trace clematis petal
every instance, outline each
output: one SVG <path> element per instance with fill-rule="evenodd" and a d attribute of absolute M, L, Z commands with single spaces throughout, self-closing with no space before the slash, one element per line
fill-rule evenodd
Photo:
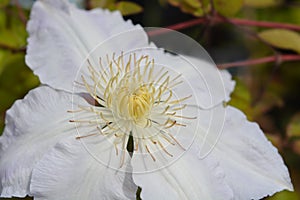
<path fill-rule="evenodd" d="M 127 169 L 111 169 L 97 160 L 91 153 L 91 151 L 101 158 L 108 156 L 109 151 L 103 151 L 104 142 L 96 143 L 94 137 L 84 139 L 84 145 L 80 142 L 82 141 L 73 138 L 69 138 L 57 144 L 50 152 L 46 154 L 33 171 L 31 187 L 31 192 L 36 200 L 50 200 L 54 199 L 59 200 L 75 200 L 88 199 L 92 200 L 107 199 L 117 200 L 132 199 L 136 199 L 135 194 L 137 190 L 137 186 L 133 183 L 132 179 L 130 166 L 126 165 Z M 116 159 L 115 162 L 119 162 L 118 156 L 110 159 Z M 88 145 L 88 149 L 84 147 Z"/>
<path fill-rule="evenodd" d="M 204 146 L 214 147 L 207 154 L 200 156 L 205 158 L 206 156 L 219 161 L 220 163 L 220 167 L 224 170 L 226 182 L 233 190 L 235 199 L 260 199 L 268 195 L 272 195 L 276 192 L 283 190 L 293 190 L 287 167 L 284 164 L 282 157 L 278 154 L 278 150 L 269 142 L 257 124 L 247 121 L 246 116 L 239 110 L 229 106 L 225 107 L 225 108 L 221 105 L 213 109 L 218 113 L 222 113 L 223 108 L 225 113 L 224 118 L 219 115 L 214 114 L 210 111 L 200 111 L 198 118 L 201 122 L 201 129 L 210 132 L 205 139 L 205 143 L 210 143 Z M 204 147 L 202 142 L 200 139 L 198 146 Z M 192 127 L 187 127 L 189 131 L 195 130 Z M 220 133 L 219 137 L 215 136 Z"/>
<path fill-rule="evenodd" d="M 84 11 L 77 8 L 65 0 L 45 0 L 43 1 L 37 1 L 34 5 L 31 11 L 31 18 L 28 24 L 27 29 L 29 33 L 28 46 L 26 58 L 26 63 L 39 77 L 42 83 L 49 85 L 57 89 L 62 89 L 68 91 L 72 91 L 74 81 L 81 65 L 94 48 L 103 43 L 101 47 L 97 49 L 98 51 L 94 52 L 95 56 L 91 61 L 94 65 L 99 63 L 99 57 L 103 56 L 110 55 L 114 52 L 125 51 L 129 49 L 140 47 L 148 44 L 146 34 L 140 26 L 135 26 L 129 21 L 125 22 L 119 12 L 110 12 L 107 10 L 96 9 L 91 11 Z M 105 40 L 115 35 L 121 35 L 106 43 Z M 136 30 L 132 32 L 129 30 Z"/>
<path fill-rule="evenodd" d="M 201 159 L 198 156 L 198 149 L 197 145 L 192 145 L 182 156 L 172 164 L 168 164 L 155 171 L 146 171 L 143 173 L 133 173 L 133 178 L 136 184 L 142 187 L 141 198 L 146 200 L 151 199 L 177 199 L 184 200 L 193 199 L 224 200 L 233 199 L 233 193 L 231 189 L 225 181 L 225 175 L 218 162 L 209 158 Z M 168 158 L 163 154 L 159 155 L 159 153 L 155 155 L 156 160 L 147 159 L 148 155 L 144 155 L 143 161 L 139 156 L 133 155 L 132 161 L 133 171 L 134 172 L 138 169 L 140 169 L 140 165 L 144 164 L 151 168 L 156 168 L 151 165 L 160 165 Z M 173 151 L 169 149 L 167 150 L 174 153 L 179 149 Z M 192 136 L 192 133 L 187 135 Z"/>
<path fill-rule="evenodd" d="M 215 149 L 212 153 L 219 161 L 226 174 L 226 181 L 234 191 L 234 194 L 237 199 L 260 199 L 265 196 L 272 195 L 276 192 L 283 190 L 293 190 L 287 167 L 284 164 L 282 157 L 278 154 L 278 150 L 269 142 L 257 124 L 247 121 L 246 116 L 239 110 L 229 106 L 226 110 L 226 117 L 223 132 L 217 144 Z"/>
<path fill-rule="evenodd" d="M 60 92 L 45 86 L 42 86 L 29 92 L 23 100 L 16 101 L 12 108 L 7 111 L 6 118 L 6 124 L 4 132 L 0 139 L 0 189 L 1 197 L 9 197 L 14 196 L 23 197 L 28 194 L 31 171 L 35 165 L 44 154 L 46 152 L 60 140 L 68 135 L 74 135 L 76 134 L 74 125 L 69 123 L 69 119 L 73 116 L 67 113 L 67 110 L 72 108 L 71 105 L 72 95 L 64 92 Z"/>
<path fill-rule="evenodd" d="M 135 174 L 133 175 L 135 183 L 142 188 L 141 198 L 146 200 L 149 199 L 195 199 L 220 200 L 233 199 L 233 195 L 232 191 L 226 183 L 224 178 L 224 174 L 217 162 L 212 162 L 207 160 L 199 160 L 196 155 L 187 153 L 172 165 L 154 172 L 147 172 L 143 174 Z"/>
<path fill-rule="evenodd" d="M 155 59 L 156 64 L 162 66 L 166 66 L 175 71 L 176 73 L 181 74 L 185 81 L 191 85 L 193 90 L 192 94 L 188 93 L 191 92 L 185 88 L 185 85 L 180 84 L 175 88 L 174 92 L 181 96 L 187 96 L 192 95 L 197 97 L 199 106 L 206 109 L 211 108 L 216 105 L 224 101 L 230 101 L 230 95 L 233 90 L 235 86 L 235 82 L 231 79 L 231 75 L 225 70 L 218 70 L 214 64 L 204 60 L 189 56 L 184 55 L 176 56 L 166 53 L 161 50 L 152 51 L 150 52 Z"/>

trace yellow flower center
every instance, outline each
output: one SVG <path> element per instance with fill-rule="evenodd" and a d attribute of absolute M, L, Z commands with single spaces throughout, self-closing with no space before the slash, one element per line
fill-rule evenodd
<path fill-rule="evenodd" d="M 152 108 L 153 102 L 153 94 L 148 91 L 150 90 L 146 87 L 144 86 L 137 88 L 137 91 L 130 95 L 128 103 L 128 108 L 130 117 L 136 122 L 146 117 L 149 113 L 151 106 Z"/>

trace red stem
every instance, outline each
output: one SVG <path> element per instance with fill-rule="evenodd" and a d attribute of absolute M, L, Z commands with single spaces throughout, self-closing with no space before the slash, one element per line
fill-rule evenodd
<path fill-rule="evenodd" d="M 300 55 L 273 55 L 275 56 L 271 56 L 255 59 L 250 59 L 245 61 L 241 61 L 230 63 L 220 64 L 216 66 L 221 69 L 225 69 L 233 67 L 244 66 L 256 65 L 264 63 L 273 62 L 281 62 L 279 63 L 286 61 L 300 61 Z"/>
<path fill-rule="evenodd" d="M 229 21 L 234 24 L 238 25 L 251 26 L 261 27 L 270 28 L 291 29 L 290 30 L 300 31 L 300 26 L 294 24 L 282 23 L 277 22 L 259 21 L 244 19 L 232 18 L 230 19 L 229 17 Z"/>
<path fill-rule="evenodd" d="M 291 30 L 300 31 L 300 26 L 293 24 L 274 22 L 262 21 L 258 21 L 246 19 L 232 18 L 227 18 L 216 15 L 212 18 L 199 18 L 179 23 L 174 25 L 168 26 L 165 28 L 175 30 L 179 30 L 191 27 L 197 25 L 201 24 L 206 23 L 210 20 L 211 20 L 218 23 L 225 22 L 229 22 L 236 25 L 245 26 L 252 26 L 270 28 L 290 29 Z"/>
<path fill-rule="evenodd" d="M 19 47 L 14 47 L 4 44 L 0 43 L 0 49 L 8 50 L 12 52 L 12 53 L 25 52 L 26 51 L 26 47 L 22 47 L 18 48 Z"/>
<path fill-rule="evenodd" d="M 15 2 L 17 8 L 18 14 L 18 15 L 22 23 L 26 26 L 28 20 L 27 19 L 26 14 L 25 14 L 23 9 L 21 7 L 18 0 L 13 1 Z"/>

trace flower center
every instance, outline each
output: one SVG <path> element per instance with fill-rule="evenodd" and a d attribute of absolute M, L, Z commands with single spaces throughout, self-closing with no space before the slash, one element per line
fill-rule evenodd
<path fill-rule="evenodd" d="M 88 123 L 89 126 L 95 125 L 97 131 L 94 133 L 77 137 L 78 139 L 89 136 L 101 134 L 115 139 L 112 140 L 117 156 L 120 148 L 123 152 L 121 160 L 121 166 L 123 163 L 124 157 L 129 136 L 133 136 L 134 152 L 140 151 L 149 153 L 154 161 L 156 160 L 153 152 L 158 149 L 162 150 L 169 156 L 174 156 L 165 148 L 169 145 L 176 145 L 183 149 L 181 145 L 175 138 L 171 130 L 173 126 L 186 126 L 184 120 L 196 118 L 183 116 L 182 113 L 186 106 L 183 102 L 191 97 L 175 98 L 173 93 L 173 88 L 182 83 L 179 75 L 173 77 L 166 68 L 155 66 L 154 61 L 149 59 L 149 56 L 142 56 L 137 59 L 135 54 L 126 57 L 122 54 L 116 59 L 114 54 L 111 59 L 107 58 L 107 65 L 104 65 L 100 62 L 99 70 L 94 68 L 88 61 L 89 76 L 82 76 L 82 83 L 78 84 L 84 87 L 97 104 L 89 107 L 79 106 L 80 110 L 87 113 L 79 116 L 91 116 L 89 113 L 94 113 L 100 119 L 94 120 L 87 119 L 81 117 L 77 120 L 71 120 L 72 122 L 83 123 Z"/>
<path fill-rule="evenodd" d="M 153 103 L 152 98 L 153 100 L 153 94 L 150 93 L 148 89 L 144 86 L 140 87 L 139 86 L 138 90 L 129 96 L 128 107 L 129 115 L 134 121 L 138 121 L 146 117 L 149 113 L 151 107 Z"/>
<path fill-rule="evenodd" d="M 139 86 L 131 92 L 129 86 L 137 84 L 131 81 L 135 79 L 130 80 L 126 79 L 126 81 L 122 81 L 122 86 L 114 91 L 115 96 L 114 100 L 116 105 L 111 108 L 117 118 L 125 120 L 132 122 L 136 125 L 143 127 L 147 125 L 147 120 L 151 112 L 151 109 L 154 103 L 154 88 L 150 86 L 143 85 Z"/>

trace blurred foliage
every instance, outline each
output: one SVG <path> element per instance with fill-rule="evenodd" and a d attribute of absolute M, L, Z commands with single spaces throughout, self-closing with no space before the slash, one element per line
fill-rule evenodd
<path fill-rule="evenodd" d="M 108 0 L 101 1 L 97 0 L 93 0 L 90 2 L 90 6 L 93 8 L 98 7 L 106 8 L 112 11 L 115 10 L 119 10 L 122 14 L 124 16 L 136 14 L 142 12 L 143 8 L 138 4 L 134 2 L 126 1 Z"/>
<path fill-rule="evenodd" d="M 213 0 L 214 6 L 217 12 L 225 16 L 232 16 L 234 15 L 242 8 L 243 4 L 243 0 Z"/>
<path fill-rule="evenodd" d="M 271 6 L 277 6 L 281 4 L 282 2 L 282 0 L 244 0 L 244 5 L 247 6 L 255 8 L 267 8 Z"/>
<path fill-rule="evenodd" d="M 287 128 L 287 135 L 290 137 L 295 137 L 299 138 L 300 136 L 300 112 L 299 112 L 295 114 L 290 121 Z"/>
<path fill-rule="evenodd" d="M 210 5 L 208 2 L 209 1 L 201 1 L 203 2 L 196 0 L 168 0 L 168 1 L 170 4 L 178 7 L 184 12 L 192 14 L 196 16 L 202 16 L 207 12 L 209 11 L 211 6 Z"/>
<path fill-rule="evenodd" d="M 296 51 L 296 52 L 300 53 L 300 34 L 294 31 L 281 29 L 268 29 L 270 30 L 265 30 L 259 33 L 259 37 L 263 39 L 266 42 L 275 47 L 283 49 L 292 50 Z"/>
<path fill-rule="evenodd" d="M 90 9 L 100 7 L 112 10 L 120 10 L 123 15 L 131 15 L 125 19 L 130 19 L 135 23 L 139 23 L 145 26 L 167 26 L 199 17 L 209 19 L 202 24 L 195 25 L 182 31 L 201 43 L 217 63 L 223 63 L 284 54 L 295 55 L 300 54 L 300 39 L 299 32 L 284 29 L 255 27 L 255 26 L 242 27 L 226 22 L 218 23 L 209 20 L 217 14 L 230 18 L 239 18 L 262 21 L 271 21 L 296 24 L 300 26 L 300 2 L 296 0 L 162 0 L 152 1 L 133 0 L 129 1 L 105 0 L 97 0 L 83 1 L 77 0 L 76 4 Z M 271 141 L 279 150 L 289 168 L 295 192 L 284 191 L 264 199 L 271 200 L 300 200 L 300 95 L 299 91 L 300 81 L 300 61 L 286 62 L 279 61 L 272 63 L 264 63 L 253 66 L 242 66 L 230 69 L 236 81 L 236 88 L 232 95 L 232 99 L 229 103 L 245 112 L 249 120 L 257 122 Z M 23 98 L 28 91 L 39 84 L 38 79 L 24 63 L 24 59 L 27 34 L 25 29 L 26 19 L 29 15 L 31 5 L 34 0 L 23 0 L 18 3 L 8 0 L 0 0 L 0 115 L 0 128 L 2 133 L 5 112 L 13 103 L 17 99 Z"/>

